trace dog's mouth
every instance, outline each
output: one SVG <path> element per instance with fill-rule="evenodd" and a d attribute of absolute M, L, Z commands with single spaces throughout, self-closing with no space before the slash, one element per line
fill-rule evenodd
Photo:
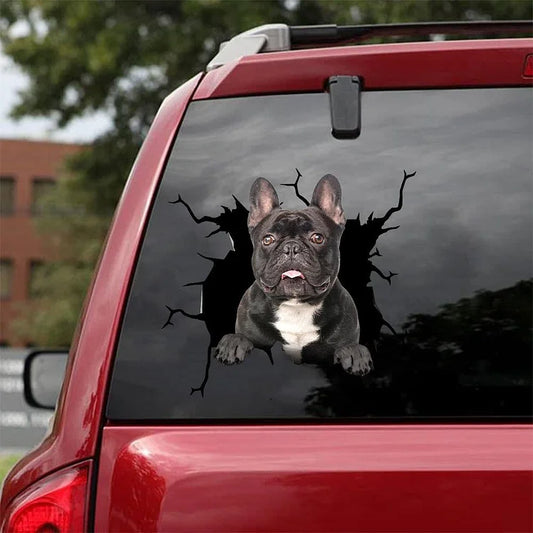
<path fill-rule="evenodd" d="M 302 272 L 301 272 L 297 270 L 289 270 L 287 271 L 282 273 L 281 276 L 281 280 L 283 280 L 287 278 L 292 279 L 296 279 L 300 278 L 304 280 L 306 279 Z"/>
<path fill-rule="evenodd" d="M 329 276 L 324 283 L 317 285 L 310 283 L 302 272 L 298 270 L 292 269 L 293 270 L 288 270 L 282 273 L 277 283 L 273 284 L 267 284 L 264 280 L 260 279 L 261 285 L 265 293 L 273 293 L 280 285 L 287 288 L 295 289 L 300 286 L 307 284 L 314 289 L 315 293 L 320 294 L 326 292 L 330 284 L 330 280 Z"/>

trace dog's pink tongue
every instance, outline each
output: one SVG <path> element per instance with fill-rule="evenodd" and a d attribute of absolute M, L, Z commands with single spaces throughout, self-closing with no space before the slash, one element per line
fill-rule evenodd
<path fill-rule="evenodd" d="M 295 270 L 290 270 L 283 273 L 282 272 L 281 278 L 282 280 L 286 278 L 295 278 L 300 277 L 303 279 L 305 279 L 304 275 L 299 271 Z"/>

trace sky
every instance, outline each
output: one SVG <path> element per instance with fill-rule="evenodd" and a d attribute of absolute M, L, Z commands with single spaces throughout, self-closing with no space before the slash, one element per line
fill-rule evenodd
<path fill-rule="evenodd" d="M 0 139 L 21 139 L 44 140 L 61 142 L 82 143 L 90 142 L 109 128 L 110 122 L 104 113 L 96 113 L 74 120 L 66 128 L 58 129 L 53 120 L 45 118 L 26 118 L 19 120 L 14 120 L 8 116 L 11 110 L 19 100 L 18 93 L 28 85 L 27 77 L 0 49 L 0 84 L 2 88 L 0 102 Z"/>

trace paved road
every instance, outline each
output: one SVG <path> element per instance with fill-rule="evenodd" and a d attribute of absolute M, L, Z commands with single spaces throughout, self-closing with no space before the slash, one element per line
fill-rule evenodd
<path fill-rule="evenodd" d="M 53 412 L 49 410 L 30 408 L 26 403 L 23 396 L 23 384 L 22 375 L 25 356 L 30 352 L 26 349 L 0 348 L 0 453 L 24 453 L 37 445 L 45 435 Z"/>

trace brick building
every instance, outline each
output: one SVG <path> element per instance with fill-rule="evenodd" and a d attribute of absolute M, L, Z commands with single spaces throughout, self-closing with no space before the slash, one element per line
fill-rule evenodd
<path fill-rule="evenodd" d="M 39 266 L 51 258 L 51 251 L 43 238 L 36 229 L 35 216 L 38 212 L 39 199 L 54 186 L 65 157 L 80 150 L 81 145 L 41 141 L 13 140 L 0 139 L 0 345 L 18 346 L 23 342 L 15 337 L 9 325 L 16 316 L 18 307 L 32 298 L 32 279 Z"/>

